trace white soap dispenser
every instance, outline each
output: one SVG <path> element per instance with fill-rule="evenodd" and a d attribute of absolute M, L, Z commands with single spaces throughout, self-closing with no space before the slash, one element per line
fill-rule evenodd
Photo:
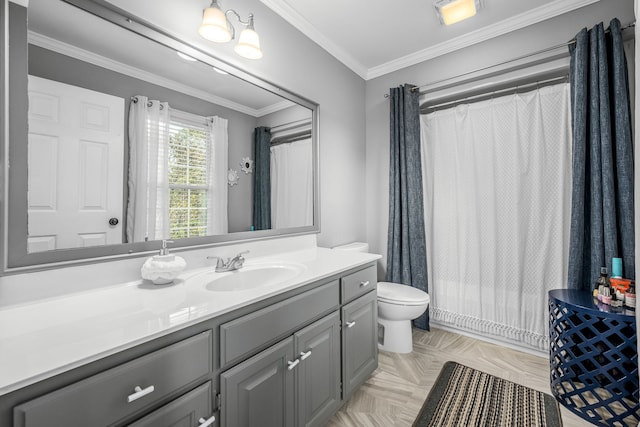
<path fill-rule="evenodd" d="M 141 269 L 141 274 L 142 278 L 152 281 L 155 284 L 167 284 L 172 283 L 177 276 L 186 266 L 186 262 L 182 257 L 170 254 L 166 244 L 174 242 L 170 240 L 162 240 L 162 248 L 158 254 L 147 259 L 144 263 Z"/>

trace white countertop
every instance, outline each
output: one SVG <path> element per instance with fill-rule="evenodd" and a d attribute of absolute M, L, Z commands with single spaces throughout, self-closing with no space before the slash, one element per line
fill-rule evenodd
<path fill-rule="evenodd" d="M 380 255 L 340 251 L 322 248 L 311 248 L 303 250 L 250 259 L 245 264 L 248 268 L 255 263 L 294 263 L 302 266 L 302 272 L 290 280 L 244 291 L 232 292 L 214 292 L 207 290 L 205 285 L 221 273 L 214 273 L 212 267 L 184 271 L 173 285 L 156 285 L 139 280 L 3 308 L 0 309 L 0 396 L 7 393 L 161 336 L 250 304 L 379 259 Z"/>

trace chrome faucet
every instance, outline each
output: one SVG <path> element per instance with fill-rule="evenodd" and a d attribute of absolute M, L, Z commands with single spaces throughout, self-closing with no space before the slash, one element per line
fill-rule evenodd
<path fill-rule="evenodd" d="M 250 252 L 249 250 L 241 252 L 232 258 L 227 258 L 226 261 L 223 258 L 215 256 L 207 256 L 207 259 L 217 259 L 216 267 L 215 272 L 225 272 L 234 271 L 242 268 L 245 261 L 243 255 Z"/>

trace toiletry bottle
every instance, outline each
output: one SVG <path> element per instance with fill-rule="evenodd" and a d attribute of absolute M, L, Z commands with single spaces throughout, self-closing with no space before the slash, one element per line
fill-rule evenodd
<path fill-rule="evenodd" d="M 612 258 L 612 272 L 611 277 L 614 278 L 621 278 L 622 276 L 622 259 L 620 258 Z"/>
<path fill-rule="evenodd" d="M 628 290 L 626 291 L 625 296 L 625 300 L 624 304 L 626 309 L 631 310 L 635 310 L 636 304 L 635 283 L 635 281 L 632 281 Z"/>
<path fill-rule="evenodd" d="M 615 289 L 612 288 L 611 303 L 610 303 L 612 307 L 621 308 L 623 305 L 623 300 L 619 298 L 617 293 Z"/>
<path fill-rule="evenodd" d="M 607 273 L 607 267 L 601 267 L 601 272 L 600 276 L 596 281 L 593 293 L 594 296 L 597 297 L 598 301 L 602 301 L 603 294 L 603 290 L 605 286 L 610 286 L 610 282 Z"/>

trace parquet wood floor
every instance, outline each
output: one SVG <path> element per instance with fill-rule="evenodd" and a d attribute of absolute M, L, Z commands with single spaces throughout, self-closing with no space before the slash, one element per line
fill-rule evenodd
<path fill-rule="evenodd" d="M 548 359 L 439 329 L 432 328 L 430 332 L 413 329 L 414 351 L 408 354 L 396 354 L 381 351 L 379 355 L 379 367 L 374 373 L 352 396 L 330 420 L 325 427 L 410 427 L 435 381 L 444 363 L 451 360 L 471 367 L 550 394 L 549 383 L 549 363 Z M 591 425 L 562 407 L 561 410 L 564 427 L 583 427 Z"/>

